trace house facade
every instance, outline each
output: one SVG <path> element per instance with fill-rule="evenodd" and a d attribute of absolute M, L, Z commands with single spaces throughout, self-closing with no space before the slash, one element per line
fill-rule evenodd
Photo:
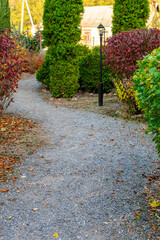
<path fill-rule="evenodd" d="M 155 28 L 156 28 L 160 29 L 160 0 L 150 0 L 150 16 L 148 20 L 148 24 L 147 22 L 148 27 Z"/>
<path fill-rule="evenodd" d="M 81 39 L 80 43 L 88 45 L 91 48 L 95 46 L 100 45 L 100 39 L 99 32 L 97 28 L 101 22 L 105 29 L 104 30 L 103 41 L 108 37 L 112 36 L 111 26 L 112 26 L 113 6 L 94 6 L 92 7 L 84 7 L 84 12 L 83 17 L 81 21 Z"/>

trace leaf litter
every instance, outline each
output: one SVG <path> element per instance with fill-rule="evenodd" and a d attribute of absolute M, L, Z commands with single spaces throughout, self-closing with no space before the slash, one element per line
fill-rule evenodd
<path fill-rule="evenodd" d="M 20 165 L 22 165 L 22 159 L 27 155 L 33 154 L 38 148 L 44 144 L 44 139 L 40 136 L 39 132 L 40 127 L 38 126 L 37 122 L 32 120 L 10 114 L 9 115 L 5 114 L 0 119 L 0 182 L 6 181 L 7 182 L 12 179 L 13 183 L 14 182 L 19 178 L 15 175 L 15 166 Z M 7 192 L 7 189 L 1 189 L 0 192 Z M 35 169 L 29 169 L 29 171 L 33 171 Z"/>

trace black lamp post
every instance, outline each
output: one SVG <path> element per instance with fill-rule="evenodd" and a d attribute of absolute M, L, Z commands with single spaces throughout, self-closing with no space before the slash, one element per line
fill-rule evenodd
<path fill-rule="evenodd" d="M 100 39 L 100 75 L 99 90 L 99 106 L 103 106 L 103 90 L 102 75 L 102 38 L 104 26 L 101 24 L 97 27 L 99 29 Z"/>

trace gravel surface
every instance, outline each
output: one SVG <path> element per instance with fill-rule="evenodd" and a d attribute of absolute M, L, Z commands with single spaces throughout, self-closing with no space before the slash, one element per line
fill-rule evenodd
<path fill-rule="evenodd" d="M 9 107 L 8 111 L 21 114 L 22 116 L 39 121 L 43 129 L 48 138 L 50 145 L 40 149 L 34 154 L 26 158 L 23 165 L 17 168 L 21 174 L 15 184 L 1 184 L 1 188 L 9 188 L 9 193 L 1 193 L 0 200 L 1 223 L 0 224 L 0 240 L 16 240 L 20 239 L 29 240 L 49 240 L 54 239 L 53 234 L 58 233 L 57 240 L 118 240 L 147 240 L 152 231 L 146 209 L 147 205 L 143 194 L 145 185 L 148 180 L 141 175 L 153 173 L 155 162 L 158 158 L 157 153 L 153 151 L 154 147 L 149 136 L 146 136 L 142 130 L 143 125 L 129 122 L 84 111 L 67 109 L 62 107 L 55 107 L 45 102 L 41 99 L 39 89 L 41 85 L 34 77 L 20 80 L 19 88 L 15 96 L 15 101 Z M 141 215 L 139 220 L 136 219 L 135 211 Z M 157 233 L 154 233 L 154 239 L 158 239 Z M 27 170 L 34 168 L 32 172 Z M 13 218 L 8 219 L 9 215 Z"/>

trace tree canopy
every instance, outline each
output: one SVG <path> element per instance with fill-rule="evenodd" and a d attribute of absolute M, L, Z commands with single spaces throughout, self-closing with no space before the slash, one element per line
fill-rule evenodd
<path fill-rule="evenodd" d="M 44 6 L 44 0 L 27 0 L 30 10 L 34 24 L 38 26 L 39 28 L 39 26 L 42 21 Z M 21 24 L 21 20 L 22 4 L 22 0 L 9 0 L 11 12 L 11 23 L 13 27 L 13 25 L 18 29 L 19 29 Z M 109 5 L 112 5 L 114 2 L 114 0 L 83 0 L 83 5 L 86 6 Z M 29 15 L 27 9 L 26 4 L 24 4 L 24 31 L 31 27 L 31 23 L 29 17 Z"/>
<path fill-rule="evenodd" d="M 33 23 L 39 27 L 40 23 L 42 22 L 43 10 L 44 0 L 27 0 L 30 10 L 33 21 Z M 15 29 L 20 29 L 21 21 L 22 4 L 22 0 L 9 0 L 11 12 L 11 24 L 17 28 Z M 23 30 L 26 31 L 28 27 L 29 29 L 31 28 L 31 24 L 26 4 L 24 4 L 24 25 Z"/>
<path fill-rule="evenodd" d="M 113 5 L 114 4 L 114 0 L 83 0 L 84 7 L 85 6 L 100 6 L 109 5 Z"/>

